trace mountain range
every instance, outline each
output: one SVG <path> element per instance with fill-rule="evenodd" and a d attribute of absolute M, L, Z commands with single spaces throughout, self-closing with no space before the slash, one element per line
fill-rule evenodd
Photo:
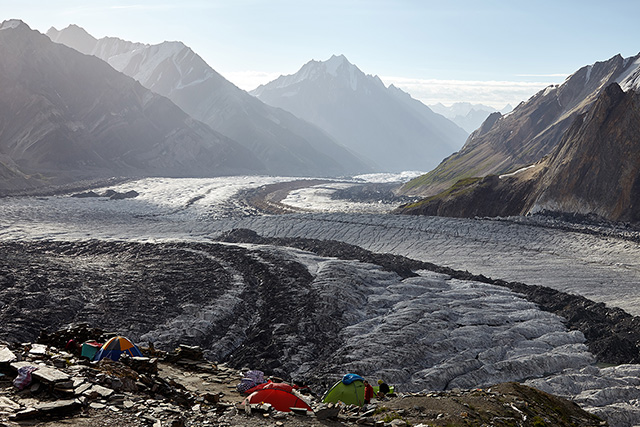
<path fill-rule="evenodd" d="M 428 170 L 436 166 L 441 160 L 461 147 L 467 135 L 465 131 L 446 118 L 433 112 L 428 107 L 393 85 L 388 87 L 376 76 L 366 75 L 342 55 L 335 55 L 325 61 L 310 61 L 294 74 L 281 77 L 250 92 L 267 104 L 284 109 L 322 128 L 340 143 L 354 151 L 361 154 L 385 171 Z"/>
<path fill-rule="evenodd" d="M 78 179 L 118 176 L 208 176 L 244 173 L 262 173 L 265 169 L 261 161 L 244 147 L 190 117 L 166 98 L 154 93 L 97 58 L 87 56 L 65 46 L 51 42 L 47 36 L 30 29 L 23 21 L 11 20 L 0 24 L 0 153 L 0 175 L 3 179 L 2 188 L 8 190 L 69 182 Z"/>
<path fill-rule="evenodd" d="M 155 45 L 130 42 L 111 37 L 106 37 L 98 40 L 76 25 L 71 25 L 63 30 L 52 28 L 46 34 L 55 42 L 64 44 L 85 54 L 95 56 L 107 62 L 117 70 L 139 81 L 144 87 L 168 98 L 189 115 L 241 144 L 264 162 L 267 173 L 276 175 L 313 176 L 332 176 L 373 171 L 371 165 L 361 160 L 359 156 L 336 142 L 319 128 L 308 123 L 281 109 L 270 107 L 229 82 L 212 68 L 199 56 L 181 42 L 165 42 Z"/>
<path fill-rule="evenodd" d="M 588 111 L 578 115 L 553 151 L 537 163 L 513 173 L 461 180 L 447 191 L 400 209 L 401 213 L 467 217 L 484 216 L 504 216 L 525 215 L 538 212 L 559 212 L 598 217 L 613 221 L 640 223 L 640 115 L 640 94 L 633 90 L 623 91 L 618 83 L 612 82 L 598 97 Z"/>
<path fill-rule="evenodd" d="M 616 55 L 608 60 L 583 67 L 569 77 L 562 84 L 549 86 L 518 106 L 509 114 L 492 113 L 479 128 L 471 134 L 460 151 L 447 158 L 432 171 L 407 183 L 401 191 L 406 194 L 432 196 L 451 187 L 459 180 L 511 172 L 535 163 L 553 151 L 576 118 L 590 110 L 599 96 L 610 84 L 617 82 L 624 91 L 637 89 L 640 70 L 640 56 L 626 58 Z"/>

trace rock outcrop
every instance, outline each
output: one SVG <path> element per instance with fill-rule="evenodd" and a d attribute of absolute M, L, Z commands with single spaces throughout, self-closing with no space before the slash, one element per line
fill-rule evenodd
<path fill-rule="evenodd" d="M 488 422 L 496 423 L 543 420 L 556 426 L 603 426 L 605 422 L 568 401 L 527 386 L 515 383 L 498 384 L 488 389 L 460 390 L 445 392 L 397 393 L 363 406 L 319 402 L 319 396 L 306 386 L 294 391 L 302 400 L 311 404 L 312 410 L 282 412 L 265 402 L 250 404 L 243 399 L 247 396 L 235 390 L 236 386 L 243 376 L 242 372 L 218 363 L 203 360 L 197 348 L 181 346 L 174 352 L 165 352 L 143 347 L 146 356 L 94 362 L 50 344 L 24 343 L 10 348 L 0 343 L 0 356 L 6 353 L 13 357 L 11 363 L 0 359 L 0 374 L 15 377 L 15 370 L 23 367 L 34 368 L 32 377 L 21 381 L 19 390 L 8 381 L 0 381 L 0 422 L 9 427 L 26 424 L 85 426 L 89 424 L 125 427 L 208 425 L 241 426 L 273 424 L 302 426 L 349 425 L 404 426 L 427 422 L 431 425 L 464 425 Z M 75 336 L 77 328 L 69 327 L 56 336 Z M 269 376 L 269 381 L 282 381 Z"/>

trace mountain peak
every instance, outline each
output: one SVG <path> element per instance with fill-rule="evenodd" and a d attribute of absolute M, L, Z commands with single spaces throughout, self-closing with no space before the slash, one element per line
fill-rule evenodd
<path fill-rule="evenodd" d="M 11 20 L 6 20 L 1 23 L 3 24 L 0 24 L 0 30 L 10 29 L 14 29 L 22 27 L 23 27 L 30 30 L 32 29 L 25 23 L 21 20 L 17 19 L 9 19 Z"/>
<path fill-rule="evenodd" d="M 97 43 L 97 39 L 92 36 L 83 28 L 74 24 L 72 24 L 61 30 L 57 30 L 55 27 L 51 27 L 46 34 L 53 42 L 69 46 L 85 54 L 90 54 Z"/>
<path fill-rule="evenodd" d="M 322 63 L 325 67 L 326 71 L 333 76 L 337 76 L 338 69 L 345 66 L 350 67 L 348 66 L 355 67 L 347 59 L 344 55 L 332 55 L 330 59 Z"/>
<path fill-rule="evenodd" d="M 467 134 L 448 119 L 434 113 L 426 106 L 395 86 L 386 87 L 379 77 L 363 73 L 356 65 L 350 64 L 344 55 L 334 55 L 325 61 L 310 60 L 295 74 L 281 77 L 254 90 L 252 94 L 268 104 L 285 110 L 320 127 L 339 142 L 353 151 L 367 156 L 371 162 L 376 164 L 379 171 L 421 170 L 426 167 L 435 166 L 437 161 L 448 156 L 460 147 Z M 393 143 L 393 150 L 388 149 Z"/>

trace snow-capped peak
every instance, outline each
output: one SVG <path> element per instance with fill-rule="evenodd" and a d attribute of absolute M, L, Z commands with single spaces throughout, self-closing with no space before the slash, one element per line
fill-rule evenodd
<path fill-rule="evenodd" d="M 326 72 L 335 77 L 339 76 L 338 75 L 338 69 L 343 66 L 357 68 L 348 61 L 344 55 L 335 56 L 337 55 L 333 55 L 330 59 L 322 63 L 324 65 Z"/>
<path fill-rule="evenodd" d="M 356 66 L 349 62 L 344 55 L 334 55 L 326 61 L 322 61 L 312 60 L 305 64 L 301 68 L 297 73 L 290 75 L 282 76 L 270 83 L 259 87 L 252 92 L 258 98 L 267 85 L 270 90 L 277 89 L 281 89 L 292 86 L 305 81 L 317 81 L 329 77 L 340 82 L 342 86 L 347 87 L 355 91 L 364 84 L 365 79 L 370 78 L 377 84 L 383 87 L 385 86 L 377 76 L 367 76 Z"/>

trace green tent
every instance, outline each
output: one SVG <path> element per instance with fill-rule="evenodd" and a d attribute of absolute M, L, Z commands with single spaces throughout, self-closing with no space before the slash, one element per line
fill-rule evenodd
<path fill-rule="evenodd" d="M 352 404 L 360 406 L 364 406 L 364 386 L 363 379 L 358 376 L 347 377 L 353 374 L 347 374 L 343 379 L 339 381 L 324 394 L 322 401 L 325 403 L 333 402 L 335 403 L 340 401 L 346 404 Z"/>

